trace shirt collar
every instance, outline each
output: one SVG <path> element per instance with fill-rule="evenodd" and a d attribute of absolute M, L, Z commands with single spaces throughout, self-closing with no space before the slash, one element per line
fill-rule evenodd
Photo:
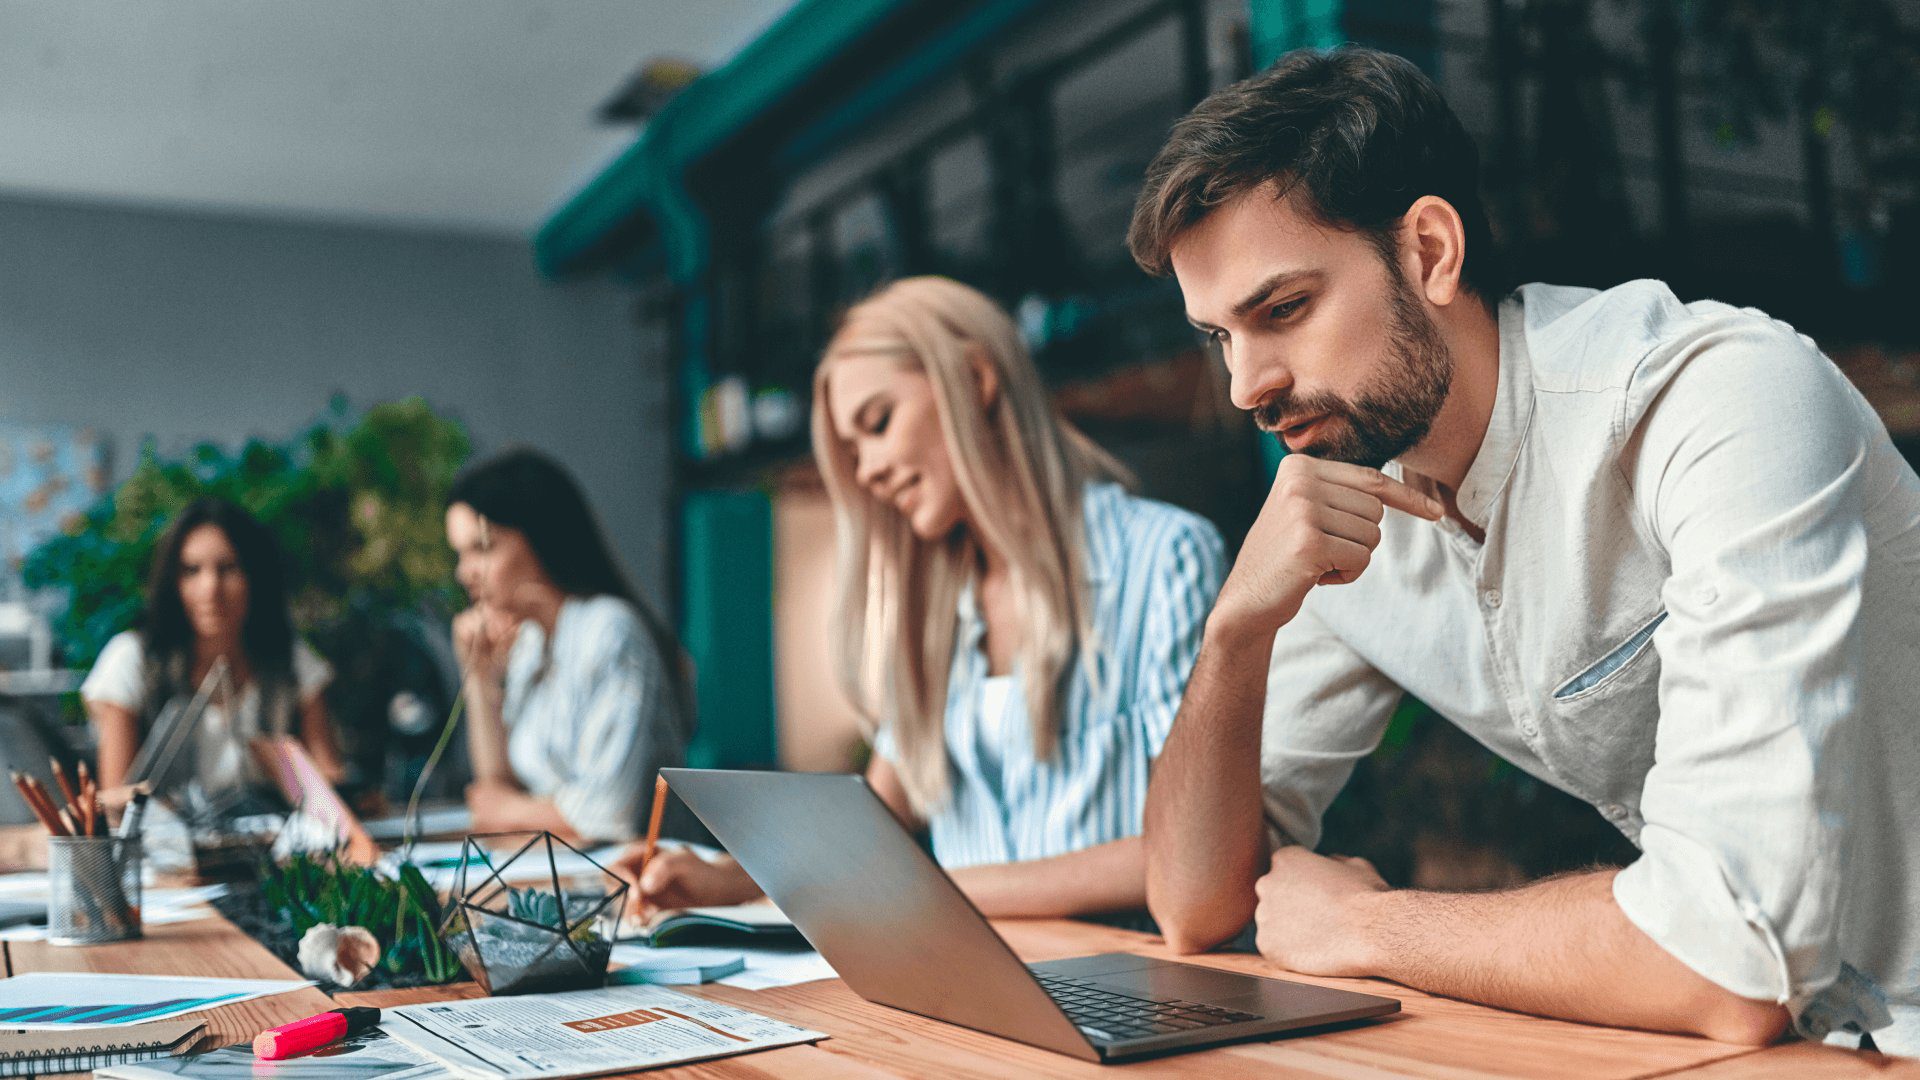
<path fill-rule="evenodd" d="M 1518 296 L 1509 297 L 1500 305 L 1498 315 L 1500 339 L 1498 382 L 1496 397 L 1482 444 L 1454 498 L 1461 515 L 1484 531 L 1488 525 L 1494 503 L 1505 488 L 1517 463 L 1518 453 L 1527 435 L 1535 408 L 1530 363 L 1524 334 L 1524 311 Z"/>

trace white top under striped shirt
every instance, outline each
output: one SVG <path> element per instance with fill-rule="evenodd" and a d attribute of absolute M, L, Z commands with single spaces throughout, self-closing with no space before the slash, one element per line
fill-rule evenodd
<path fill-rule="evenodd" d="M 1205 621 L 1225 573 L 1224 547 L 1219 534 L 1207 520 L 1173 506 L 1129 495 L 1114 483 L 1087 486 L 1083 512 L 1094 613 L 1093 627 L 1102 673 L 1099 695 L 1082 664 L 1071 672 L 1057 751 L 1049 760 L 1035 760 L 1021 676 L 992 677 L 981 644 L 986 630 L 970 587 L 963 591 L 948 687 L 945 731 L 949 762 L 949 795 L 929 818 L 934 853 L 940 864 L 950 868 L 1047 858 L 1140 834 L 1150 764 L 1167 737 L 1198 651 Z M 889 730 L 876 738 L 875 753 L 897 762 Z"/>

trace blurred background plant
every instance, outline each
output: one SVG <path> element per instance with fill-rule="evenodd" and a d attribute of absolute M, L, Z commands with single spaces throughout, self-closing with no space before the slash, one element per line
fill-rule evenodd
<path fill-rule="evenodd" d="M 358 779 L 404 793 L 433 734 L 451 699 L 451 652 L 445 628 L 460 599 L 443 530 L 444 501 L 454 476 L 471 452 L 469 438 L 459 422 L 439 415 L 420 397 L 378 404 L 357 415 L 337 396 L 319 421 L 284 444 L 252 439 L 236 452 L 203 443 L 176 459 L 163 458 L 149 445 L 131 476 L 78 519 L 72 528 L 26 555 L 22 572 L 27 587 L 62 594 L 66 603 L 54 615 L 54 629 L 68 667 L 86 669 L 112 635 L 138 623 L 153 546 L 176 513 L 193 499 L 207 494 L 231 500 L 253 513 L 277 536 L 287 558 L 288 589 L 295 626 L 336 669 L 327 699 Z"/>

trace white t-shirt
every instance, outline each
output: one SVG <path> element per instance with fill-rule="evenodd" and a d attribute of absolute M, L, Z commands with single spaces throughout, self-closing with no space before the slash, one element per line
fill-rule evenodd
<path fill-rule="evenodd" d="M 258 685 L 251 681 L 239 689 L 237 715 L 231 724 L 219 704 L 210 704 L 203 715 L 202 728 L 196 741 L 198 760 L 196 777 L 207 790 L 224 790 L 244 781 L 251 775 L 245 741 L 263 733 L 261 721 L 261 697 Z M 80 689 L 83 700 L 125 707 L 139 717 L 149 710 L 153 688 L 148 685 L 143 637 L 138 631 L 123 631 L 109 641 Z M 299 702 L 303 704 L 318 696 L 333 679 L 332 667 L 303 641 L 295 639 L 292 657 L 293 674 Z"/>

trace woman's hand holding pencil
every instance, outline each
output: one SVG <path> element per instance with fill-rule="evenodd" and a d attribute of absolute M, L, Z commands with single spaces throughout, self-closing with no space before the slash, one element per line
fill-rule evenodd
<path fill-rule="evenodd" d="M 664 778 L 657 778 L 647 834 L 643 844 L 630 844 L 610 865 L 614 873 L 632 883 L 627 905 L 628 913 L 646 926 L 662 911 L 686 907 L 739 904 L 757 898 L 762 894 L 736 862 L 726 855 L 711 863 L 685 846 L 658 850 L 659 832 L 669 789 Z"/>

